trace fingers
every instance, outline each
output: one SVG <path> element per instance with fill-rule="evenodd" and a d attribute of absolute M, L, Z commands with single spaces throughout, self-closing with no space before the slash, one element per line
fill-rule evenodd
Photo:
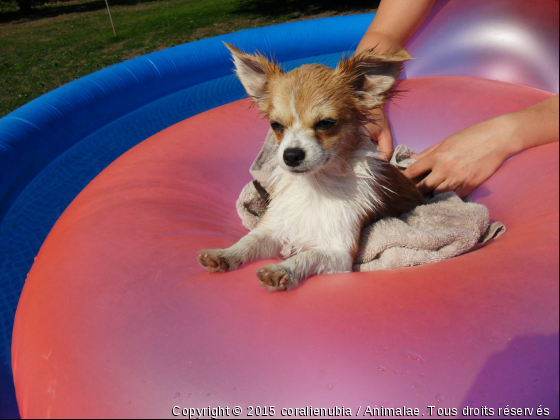
<path fill-rule="evenodd" d="M 385 118 L 377 124 L 369 124 L 365 127 L 368 133 L 372 140 L 378 143 L 378 149 L 381 155 L 384 160 L 389 161 L 393 154 L 393 139 L 389 121 Z"/>
<path fill-rule="evenodd" d="M 460 181 L 454 181 L 446 180 L 443 182 L 437 187 L 433 190 L 433 195 L 437 195 L 448 192 L 453 192 L 462 185 Z"/>
<path fill-rule="evenodd" d="M 434 162 L 432 156 L 427 156 L 417 161 L 404 171 L 404 175 L 410 179 L 414 179 L 432 170 Z"/>
<path fill-rule="evenodd" d="M 470 186 L 464 185 L 460 187 L 455 191 L 459 197 L 464 198 L 471 194 L 476 188 L 475 186 Z"/>
<path fill-rule="evenodd" d="M 432 173 L 417 185 L 417 186 L 423 194 L 428 194 L 435 190 L 438 187 L 445 181 L 445 177 L 441 175 L 436 173 Z"/>
<path fill-rule="evenodd" d="M 442 142 L 440 142 L 436 144 L 425 150 L 419 154 L 415 154 L 411 155 L 411 158 L 419 160 L 425 157 L 434 151 L 441 146 Z"/>
<path fill-rule="evenodd" d="M 465 179 L 465 181 L 461 183 L 460 187 L 455 190 L 455 191 L 459 197 L 464 198 L 472 193 L 479 187 L 485 183 L 492 175 L 495 171 L 490 171 L 485 174 L 478 174 L 478 176 L 469 177 Z"/>
<path fill-rule="evenodd" d="M 377 139 L 380 135 L 382 131 L 382 127 L 376 124 L 371 124 L 371 123 L 364 126 L 365 130 L 366 130 L 367 134 L 372 140 L 377 141 Z"/>
<path fill-rule="evenodd" d="M 389 161 L 393 154 L 394 149 L 393 148 L 393 139 L 390 131 L 388 132 L 384 131 L 377 139 L 379 150 L 382 154 L 383 159 Z"/>

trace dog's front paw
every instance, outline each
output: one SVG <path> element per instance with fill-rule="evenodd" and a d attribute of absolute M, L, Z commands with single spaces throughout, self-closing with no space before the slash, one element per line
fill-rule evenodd
<path fill-rule="evenodd" d="M 226 272 L 230 270 L 230 264 L 227 259 L 224 255 L 224 251 L 220 249 L 213 250 L 202 250 L 199 252 L 198 261 L 202 267 L 206 268 L 210 272 Z"/>
<path fill-rule="evenodd" d="M 265 267 L 257 271 L 257 276 L 262 286 L 267 288 L 272 291 L 284 291 L 292 289 L 298 285 L 294 280 L 293 274 L 276 263 Z"/>

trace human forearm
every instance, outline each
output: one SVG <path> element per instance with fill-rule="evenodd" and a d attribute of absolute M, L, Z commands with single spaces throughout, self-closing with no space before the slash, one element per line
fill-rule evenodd
<path fill-rule="evenodd" d="M 534 106 L 521 111 L 506 115 L 498 118 L 504 118 L 504 124 L 509 124 L 512 126 L 513 134 L 507 149 L 507 153 L 510 157 L 523 151 L 530 148 L 550 143 L 559 141 L 559 96 L 556 96 Z"/>
<path fill-rule="evenodd" d="M 435 0 L 383 0 L 372 23 L 356 49 L 356 54 L 368 49 L 376 48 L 379 53 L 384 53 L 389 50 L 394 50 L 404 46 L 422 24 L 430 12 Z M 377 124 L 368 124 L 366 127 L 373 141 L 377 142 L 382 158 L 390 159 L 393 152 L 393 141 L 390 123 L 382 108 L 372 111 L 372 117 Z"/>
<path fill-rule="evenodd" d="M 426 19 L 435 1 L 436 0 L 382 0 L 375 18 L 357 48 L 356 53 L 375 47 L 381 52 L 400 47 L 407 45 L 406 44 Z"/>
<path fill-rule="evenodd" d="M 365 50 L 370 49 L 375 47 L 380 53 L 401 47 L 402 41 L 397 39 L 393 39 L 388 35 L 380 32 L 376 32 L 368 30 L 360 42 L 356 50 L 356 55 Z"/>

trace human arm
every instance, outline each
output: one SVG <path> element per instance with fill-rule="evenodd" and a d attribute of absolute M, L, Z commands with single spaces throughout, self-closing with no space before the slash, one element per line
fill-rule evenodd
<path fill-rule="evenodd" d="M 368 49 L 375 48 L 381 53 L 404 46 L 412 37 L 425 20 L 436 0 L 383 0 L 372 23 L 356 49 L 356 54 Z M 378 142 L 379 149 L 387 160 L 393 155 L 393 140 L 390 123 L 383 110 L 377 110 L 372 114 L 377 124 L 370 124 L 366 126 L 373 140 Z"/>
<path fill-rule="evenodd" d="M 436 194 L 455 190 L 459 196 L 465 197 L 492 176 L 507 159 L 527 149 L 559 141 L 559 97 L 556 96 L 522 111 L 502 115 L 470 127 L 449 137 L 415 157 L 419 160 L 405 171 L 405 175 L 411 179 L 430 173 L 418 186 L 424 194 L 432 192 Z"/>
<path fill-rule="evenodd" d="M 375 17 L 370 26 L 363 37 L 356 50 L 356 55 L 367 49 L 375 48 L 381 53 L 389 50 L 405 46 L 426 19 L 436 0 L 382 0 Z"/>

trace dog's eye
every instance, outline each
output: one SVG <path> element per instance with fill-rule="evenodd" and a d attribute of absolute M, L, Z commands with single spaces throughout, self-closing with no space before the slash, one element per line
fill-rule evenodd
<path fill-rule="evenodd" d="M 276 122 L 271 122 L 271 124 L 270 124 L 272 129 L 277 132 L 281 132 L 284 131 L 284 128 L 280 123 Z"/>
<path fill-rule="evenodd" d="M 337 121 L 333 119 L 329 118 L 330 119 L 325 119 L 320 121 L 315 125 L 315 129 L 321 131 L 326 131 L 332 129 L 337 123 Z"/>

